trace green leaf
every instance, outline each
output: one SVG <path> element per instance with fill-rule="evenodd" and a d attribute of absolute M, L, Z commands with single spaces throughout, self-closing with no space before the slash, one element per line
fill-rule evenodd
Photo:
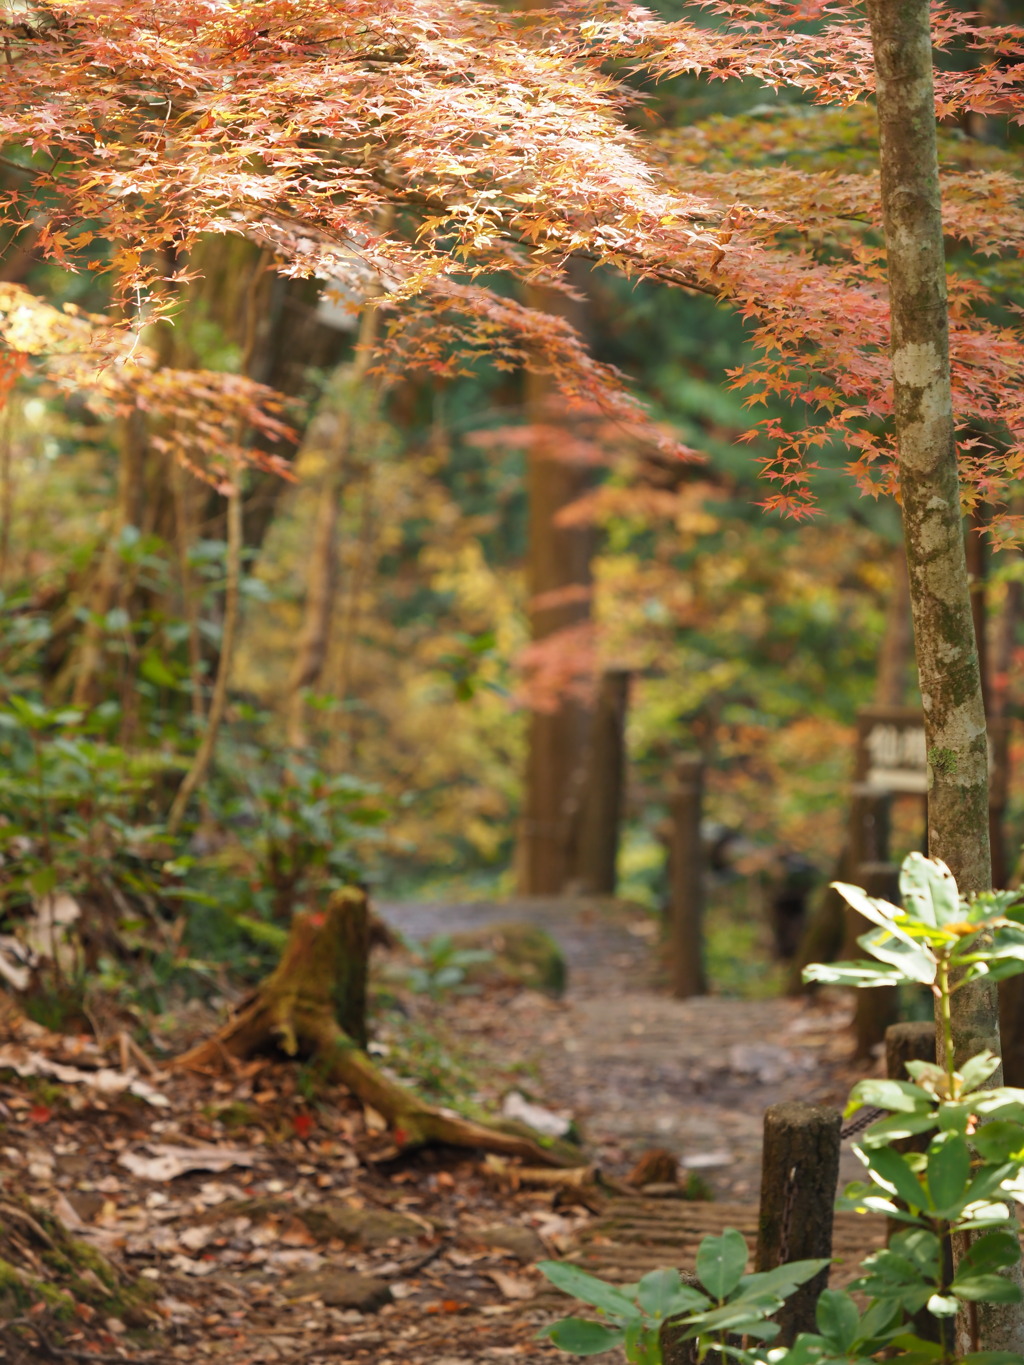
<path fill-rule="evenodd" d="M 878 928 L 857 938 L 858 944 L 867 952 L 879 960 L 892 965 L 902 972 L 906 980 L 929 985 L 934 982 L 938 965 L 935 956 L 926 945 L 917 943 L 895 936 L 890 929 Z"/>
<path fill-rule="evenodd" d="M 995 983 L 1009 979 L 1024 972 L 1024 961 L 1017 957 L 1003 957 L 996 961 L 989 962 L 979 960 L 976 965 L 964 971 L 960 977 L 960 984 L 982 977 L 988 982 Z"/>
<path fill-rule="evenodd" d="M 719 1237 L 704 1237 L 697 1254 L 696 1270 L 701 1283 L 714 1300 L 721 1301 L 727 1298 L 738 1285 L 745 1271 L 748 1257 L 747 1244 L 742 1234 L 733 1229 L 725 1229 Z"/>
<path fill-rule="evenodd" d="M 907 980 L 902 972 L 891 966 L 883 967 L 867 961 L 832 963 L 831 964 L 813 963 L 804 968 L 802 978 L 805 983 L 816 982 L 853 988 L 867 988 L 898 985 Z"/>
<path fill-rule="evenodd" d="M 832 1349 L 841 1354 L 847 1353 L 857 1338 L 860 1319 L 858 1309 L 850 1296 L 842 1291 L 825 1289 L 818 1299 L 815 1312 L 817 1328 Z"/>
<path fill-rule="evenodd" d="M 759 1272 L 744 1276 L 740 1283 L 743 1290 L 753 1289 L 759 1292 L 764 1291 L 780 1294 L 784 1297 L 801 1285 L 805 1283 L 831 1264 L 830 1259 L 820 1258 L 789 1262 L 767 1271 Z"/>
<path fill-rule="evenodd" d="M 902 929 L 898 927 L 896 921 L 904 916 L 901 909 L 882 899 L 870 897 L 863 889 L 846 883 L 834 882 L 831 887 L 839 892 L 849 905 L 871 923 L 901 939 L 911 946 L 916 946 L 913 939 Z"/>
<path fill-rule="evenodd" d="M 847 1114 L 854 1112 L 851 1106 L 854 1102 L 902 1113 L 931 1112 L 933 1106 L 930 1096 L 918 1086 L 905 1081 L 869 1078 L 858 1082 L 852 1089 Z"/>
<path fill-rule="evenodd" d="M 994 1196 L 1001 1198 L 1001 1185 L 1016 1173 L 1017 1167 L 1014 1161 L 998 1165 L 986 1165 L 980 1169 L 968 1187 L 964 1201 L 965 1205 L 970 1205 L 982 1200 L 986 1200 Z"/>
<path fill-rule="evenodd" d="M 1016 1303 L 1022 1300 L 1021 1290 L 1013 1281 L 996 1274 L 980 1274 L 963 1276 L 958 1272 L 950 1288 L 958 1297 L 972 1301 L 981 1301 L 1003 1303 Z"/>
<path fill-rule="evenodd" d="M 684 1321 L 692 1322 L 703 1332 L 732 1330 L 741 1333 L 751 1331 L 754 1326 L 783 1307 L 783 1299 L 775 1293 L 758 1293 L 739 1297 L 700 1315 L 692 1315 Z"/>
<path fill-rule="evenodd" d="M 583 1356 L 595 1355 L 615 1348 L 624 1342 L 624 1331 L 610 1329 L 601 1324 L 578 1318 L 567 1318 L 554 1323 L 537 1334 L 541 1338 L 548 1337 L 558 1348 L 567 1352 Z"/>
<path fill-rule="evenodd" d="M 892 1336 L 891 1328 L 898 1325 L 902 1317 L 899 1303 L 890 1299 L 869 1304 L 859 1324 L 858 1331 L 858 1345 L 862 1350 L 866 1345 L 874 1349 Z"/>
<path fill-rule="evenodd" d="M 692 1286 L 682 1285 L 673 1297 L 666 1313 L 667 1317 L 701 1311 L 710 1307 L 711 1303 L 708 1297 Z"/>
<path fill-rule="evenodd" d="M 936 1113 L 931 1112 L 922 1114 L 896 1114 L 873 1124 L 860 1135 L 860 1145 L 864 1147 L 873 1147 L 887 1145 L 893 1141 L 931 1131 L 936 1127 Z"/>
<path fill-rule="evenodd" d="M 1006 1120 L 994 1119 L 982 1124 L 972 1140 L 974 1146 L 979 1155 L 987 1162 L 1001 1163 L 1013 1160 L 1024 1154 L 1024 1127 L 1019 1123 Z"/>
<path fill-rule="evenodd" d="M 966 1134 L 968 1127 L 973 1127 L 973 1108 L 970 1103 L 954 1102 L 944 1102 L 937 1108 L 936 1115 L 941 1131 L 955 1131 L 962 1135 Z"/>
<path fill-rule="evenodd" d="M 904 1156 L 889 1148 L 864 1149 L 863 1154 L 870 1171 L 883 1186 L 890 1186 L 901 1199 L 912 1209 L 921 1209 L 926 1206 L 927 1200 L 921 1185 Z"/>
<path fill-rule="evenodd" d="M 38 868 L 26 878 L 26 884 L 36 897 L 42 897 L 50 893 L 57 883 L 57 871 L 51 866 L 43 866 Z"/>
<path fill-rule="evenodd" d="M 643 1320 L 638 1319 L 629 1325 L 626 1329 L 623 1343 L 627 1359 L 631 1365 L 661 1365 L 661 1353 L 658 1331 L 647 1326 Z"/>
<path fill-rule="evenodd" d="M 970 1155 L 965 1139 L 955 1132 L 943 1140 L 937 1139 L 930 1145 L 927 1162 L 927 1182 L 933 1203 L 944 1217 L 955 1217 L 959 1212 L 971 1178 Z"/>
<path fill-rule="evenodd" d="M 616 1319 L 627 1320 L 640 1316 L 635 1304 L 615 1287 L 573 1265 L 562 1262 L 545 1261 L 538 1263 L 537 1267 L 557 1288 L 577 1299 L 589 1304 Z"/>
<path fill-rule="evenodd" d="M 154 651 L 147 651 L 141 661 L 139 671 L 146 680 L 157 686 L 172 688 L 178 688 L 180 677 L 170 669 L 162 657 Z"/>
<path fill-rule="evenodd" d="M 946 1074 L 943 1068 L 934 1062 L 918 1060 L 913 1060 L 906 1063 L 906 1069 L 914 1081 L 921 1087 L 933 1093 L 946 1082 Z"/>
<path fill-rule="evenodd" d="M 937 1274 L 941 1243 L 937 1235 L 929 1229 L 923 1227 L 903 1230 L 894 1234 L 891 1238 L 887 1249 L 905 1257 L 924 1273 L 932 1275 Z"/>
<path fill-rule="evenodd" d="M 817 1365 L 826 1353 L 826 1344 L 819 1335 L 801 1332 L 785 1357 L 785 1365 Z"/>
<path fill-rule="evenodd" d="M 991 963 L 1005 959 L 1024 960 L 1024 935 L 1019 928 L 1011 931 L 999 930 L 994 934 L 992 943 L 986 946 L 977 954 L 963 954 L 963 961 L 979 960 Z"/>
<path fill-rule="evenodd" d="M 1015 1265 L 1020 1258 L 1020 1247 L 1017 1237 L 1006 1230 L 998 1230 L 985 1234 L 972 1242 L 957 1268 L 957 1279 L 967 1275 L 986 1274 Z"/>
<path fill-rule="evenodd" d="M 637 1285 L 636 1299 L 642 1309 L 651 1317 L 662 1318 L 667 1315 L 676 1296 L 683 1287 L 678 1270 L 670 1268 L 660 1268 L 645 1275 Z"/>
<path fill-rule="evenodd" d="M 929 927 L 941 927 L 962 918 L 960 899 L 955 880 L 948 867 L 940 860 L 928 858 L 918 852 L 912 852 L 903 862 L 900 875 L 900 895 L 905 912 L 908 916 Z"/>
<path fill-rule="evenodd" d="M 899 1349 L 900 1354 L 898 1358 L 901 1362 L 911 1360 L 924 1362 L 943 1359 L 946 1354 L 945 1349 L 941 1344 L 927 1341 L 909 1332 L 905 1332 L 891 1338 L 889 1343 L 890 1347 Z"/>

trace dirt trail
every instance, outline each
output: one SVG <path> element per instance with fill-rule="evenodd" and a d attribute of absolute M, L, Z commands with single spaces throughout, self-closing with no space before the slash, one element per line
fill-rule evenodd
<path fill-rule="evenodd" d="M 9 1021 L 0 1084 L 5 1144 L 0 1185 L 6 1258 L 47 1275 L 35 1223 L 11 1222 L 14 1202 L 25 1194 L 92 1246 L 113 1257 L 135 1285 L 150 1286 L 145 1308 L 78 1305 L 71 1327 L 32 1313 L 0 1327 L 0 1358 L 16 1365 L 51 1359 L 122 1359 L 138 1365 L 334 1365 L 473 1365 L 507 1358 L 529 1365 L 565 1360 L 535 1332 L 569 1306 L 532 1268 L 539 1258 L 568 1257 L 611 1279 L 631 1279 L 658 1264 L 690 1269 L 701 1236 L 726 1224 L 753 1234 L 763 1107 L 778 1098 L 813 1097 L 840 1103 L 849 1083 L 841 1018 L 783 1000 L 671 1000 L 659 982 L 649 915 L 617 905 L 533 901 L 499 905 L 385 905 L 384 916 L 411 938 L 515 917 L 552 930 L 567 955 L 571 987 L 564 1002 L 508 986 L 436 1000 L 420 993 L 392 1013 L 407 1030 L 393 1038 L 396 1060 L 405 1040 L 420 1048 L 413 1070 L 422 1084 L 450 1061 L 447 1039 L 468 1048 L 471 1080 L 491 1108 L 517 1079 L 535 1102 L 574 1113 L 603 1169 L 622 1176 L 644 1147 L 668 1147 L 711 1185 L 716 1204 L 637 1195 L 575 1202 L 480 1161 L 477 1153 L 435 1150 L 399 1157 L 386 1133 L 344 1089 L 318 1089 L 294 1062 L 271 1057 L 198 1075 L 158 1070 L 140 1092 L 114 1094 L 89 1078 L 112 1061 L 94 1041 L 54 1034 L 17 1017 Z M 841 1278 L 885 1231 L 856 1218 L 857 1227 L 836 1226 Z M 198 1015 L 177 1020 L 184 1045 L 210 1029 L 212 1012 L 200 1004 Z M 391 1056 L 383 1014 L 377 1048 Z M 46 1346 L 71 1331 L 70 1350 Z M 63 1076 L 64 1092 L 45 1078 Z"/>
<path fill-rule="evenodd" d="M 708 1182 L 716 1198 L 756 1203 L 759 1188 L 761 1132 L 764 1108 L 781 1099 L 811 1099 L 842 1107 L 852 1078 L 846 1014 L 785 999 L 740 1000 L 713 996 L 686 1001 L 673 1000 L 663 988 L 652 938 L 657 928 L 648 914 L 612 903 L 530 899 L 501 903 L 386 903 L 379 907 L 385 918 L 411 940 L 517 918 L 543 926 L 559 941 L 568 962 L 569 982 L 562 1026 L 544 1049 L 543 1086 L 547 1102 L 581 1119 L 587 1141 L 608 1168 L 624 1170 L 639 1151 L 656 1146 L 670 1149 Z M 861 1168 L 847 1148 L 844 1152 L 842 1179 L 855 1179 Z"/>

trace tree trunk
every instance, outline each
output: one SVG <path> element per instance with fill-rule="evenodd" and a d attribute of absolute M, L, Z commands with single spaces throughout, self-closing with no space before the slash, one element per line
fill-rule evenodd
<path fill-rule="evenodd" d="M 991 716 L 1002 727 L 992 738 L 997 755 L 996 766 L 1002 787 L 1002 799 L 993 803 L 991 828 L 993 836 L 993 864 L 995 872 L 997 847 L 1004 876 L 995 884 L 1006 886 L 1012 879 L 1013 870 L 1007 856 L 1005 827 L 1005 794 L 1009 783 L 1010 735 L 1009 684 L 1016 642 L 1016 630 L 1024 597 L 1024 583 L 1014 580 L 1006 584 L 1006 594 L 993 642 L 991 684 Z M 1009 979 L 999 985 L 1000 1026 L 1003 1049 L 1003 1065 L 1005 1084 L 1024 1088 L 1024 976 Z"/>
<path fill-rule="evenodd" d="M 900 488 L 928 761 L 928 837 L 930 854 L 946 862 L 966 895 L 991 887 L 988 762 L 985 710 L 965 554 L 949 368 L 948 310 L 938 169 L 929 0 L 868 0 L 876 75 L 881 154 L 882 202 L 890 284 L 891 348 Z M 954 996 L 954 1037 L 958 1062 L 988 1048 L 1000 1053 L 997 989 L 978 983 Z M 1024 1313 L 1019 1305 L 977 1304 L 977 1318 L 984 1349 L 1024 1352 Z M 957 1322 L 962 1345 L 965 1323 Z"/>
<path fill-rule="evenodd" d="M 669 803 L 670 811 L 668 941 L 673 995 L 680 999 L 707 994 L 703 925 L 705 906 L 705 872 L 701 829 L 704 777 L 704 761 L 698 754 L 680 755 L 674 765 Z"/>
<path fill-rule="evenodd" d="M 198 277 L 183 289 L 182 316 L 190 320 L 189 328 L 179 330 L 178 341 L 184 368 L 199 359 L 188 338 L 211 323 L 228 344 L 238 348 L 241 372 L 295 401 L 289 413 L 290 423 L 302 434 L 317 376 L 332 370 L 351 343 L 349 334 L 327 323 L 317 309 L 322 285 L 315 279 L 286 278 L 269 269 L 269 255 L 248 239 L 232 234 L 209 234 L 200 238 L 189 257 L 188 266 Z M 261 547 L 289 483 L 274 472 L 253 470 L 246 492 L 245 531 L 247 548 Z M 211 493 L 201 515 L 204 537 L 223 538 L 224 507 Z M 271 449 L 258 433 L 249 442 L 256 449 Z M 258 292 L 255 312 L 250 304 Z"/>
<path fill-rule="evenodd" d="M 996 620 L 989 657 L 987 708 L 993 757 L 993 788 L 990 792 L 990 834 L 994 886 L 1001 889 L 1009 886 L 1013 871 L 1009 855 L 1006 828 L 1006 811 L 1009 790 L 1011 749 L 1010 742 L 1011 718 L 1009 704 L 1009 682 L 1014 661 L 1017 628 L 1024 599 L 1024 583 L 1014 580 L 1007 583 L 1005 597 Z M 1015 984 L 1024 986 L 1024 982 L 1012 977 L 1001 989 Z"/>
<path fill-rule="evenodd" d="M 554 387 L 546 376 L 527 374 L 525 382 L 528 421 L 537 428 L 527 455 L 528 532 L 527 577 L 531 639 L 538 642 L 590 620 L 594 530 L 588 525 L 559 526 L 558 514 L 586 491 L 591 481 L 589 468 L 565 460 L 558 428 L 562 412 L 555 406 Z M 532 711 L 529 722 L 526 777 L 518 859 L 519 892 L 525 895 L 560 895 L 567 889 L 573 874 L 572 840 L 580 807 L 591 711 L 579 698 L 562 696 L 553 711 Z M 579 329 L 584 321 L 583 305 L 552 291 L 533 290 L 529 301 L 533 307 L 565 317 Z"/>
<path fill-rule="evenodd" d="M 236 471 L 236 484 L 228 495 L 228 536 L 226 560 L 226 583 L 223 630 L 216 679 L 201 741 L 191 766 L 181 784 L 170 809 L 167 823 L 168 833 L 173 836 L 180 827 L 190 799 L 204 779 L 214 752 L 217 737 L 227 706 L 229 682 L 239 618 L 243 533 L 241 471 Z"/>
<path fill-rule="evenodd" d="M 617 862 L 624 795 L 626 758 L 625 751 L 625 729 L 628 707 L 630 672 L 622 670 L 609 670 L 602 674 L 593 714 L 585 786 L 574 846 L 574 881 L 584 894 L 615 895 L 617 882 Z"/>
<path fill-rule="evenodd" d="M 88 710 L 100 700 L 102 676 L 106 654 L 104 643 L 107 616 L 119 598 L 124 596 L 124 566 L 121 560 L 121 536 L 128 527 L 139 526 L 143 483 L 143 462 L 145 450 L 145 415 L 137 409 L 119 423 L 118 501 L 86 604 L 88 615 L 78 648 L 71 653 L 66 666 L 73 678 L 71 701 L 74 707 Z M 58 689 L 64 680 L 57 678 Z"/>
<path fill-rule="evenodd" d="M 368 949 L 366 894 L 351 887 L 333 893 L 324 912 L 295 916 L 288 944 L 276 969 L 217 1034 L 176 1059 L 173 1064 L 178 1069 L 206 1071 L 220 1069 L 226 1056 L 242 1058 L 277 1048 L 289 1056 L 312 1057 L 326 1079 L 341 1084 L 387 1119 L 396 1145 L 404 1150 L 433 1142 L 521 1157 L 547 1166 L 583 1165 L 582 1155 L 570 1144 L 540 1138 L 520 1124 L 493 1127 L 435 1108 L 377 1068 L 345 1024 L 365 1035 L 365 990 Z"/>
<path fill-rule="evenodd" d="M 965 553 L 949 371 L 947 298 L 938 173 L 928 0 L 870 0 L 869 10 L 877 76 L 883 205 L 891 302 L 891 348 L 901 495 L 917 658 L 924 712 L 929 774 L 929 850 L 949 865 L 962 891 L 968 894 L 991 886 L 988 822 L 988 767 L 984 702 Z M 981 986 L 957 994 L 957 1047 L 960 1058 L 999 1042 L 993 989 Z"/>
<path fill-rule="evenodd" d="M 340 503 L 346 465 L 359 434 L 361 411 L 366 405 L 363 394 L 370 365 L 378 315 L 376 308 L 365 309 L 360 326 L 357 352 L 330 401 L 334 409 L 335 428 L 326 452 L 310 551 L 304 619 L 288 689 L 288 744 L 293 748 L 304 748 L 307 742 L 306 725 L 306 692 L 315 686 L 321 676 L 327 656 L 338 574 L 338 549 L 337 544 Z"/>

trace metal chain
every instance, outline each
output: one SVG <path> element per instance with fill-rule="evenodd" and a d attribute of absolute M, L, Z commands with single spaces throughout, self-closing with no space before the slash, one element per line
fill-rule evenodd
<path fill-rule="evenodd" d="M 871 1106 L 860 1110 L 841 1127 L 841 1138 L 844 1142 L 885 1116 L 888 1112 Z"/>

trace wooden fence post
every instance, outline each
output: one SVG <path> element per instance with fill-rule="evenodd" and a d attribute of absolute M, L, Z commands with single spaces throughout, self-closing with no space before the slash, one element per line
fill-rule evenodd
<path fill-rule="evenodd" d="M 574 853 L 574 881 L 584 894 L 615 895 L 617 881 L 617 862 L 624 797 L 626 767 L 625 734 L 631 673 L 626 670 L 605 670 L 601 677 L 593 715 L 584 789 L 581 796 Z"/>
<path fill-rule="evenodd" d="M 936 1031 L 933 1021 L 895 1023 L 886 1028 L 885 1037 L 886 1074 L 889 1079 L 905 1081 L 910 1079 L 905 1064 L 910 1061 L 936 1062 Z"/>
<path fill-rule="evenodd" d="M 704 761 L 699 754 L 685 754 L 677 757 L 673 766 L 673 780 L 669 798 L 670 807 L 668 940 L 673 994 L 680 999 L 706 994 L 707 988 L 704 958 L 703 923 L 705 904 L 705 874 L 701 832 L 704 774 Z"/>
<path fill-rule="evenodd" d="M 833 1215 L 839 1171 L 841 1115 L 829 1107 L 793 1101 L 774 1104 L 765 1111 L 756 1271 L 766 1271 L 784 1263 L 811 1258 L 832 1257 Z M 815 1307 L 818 1296 L 828 1285 L 828 1266 L 790 1297 L 776 1319 L 782 1328 L 775 1344 L 791 1345 L 800 1331 L 815 1331 Z"/>

